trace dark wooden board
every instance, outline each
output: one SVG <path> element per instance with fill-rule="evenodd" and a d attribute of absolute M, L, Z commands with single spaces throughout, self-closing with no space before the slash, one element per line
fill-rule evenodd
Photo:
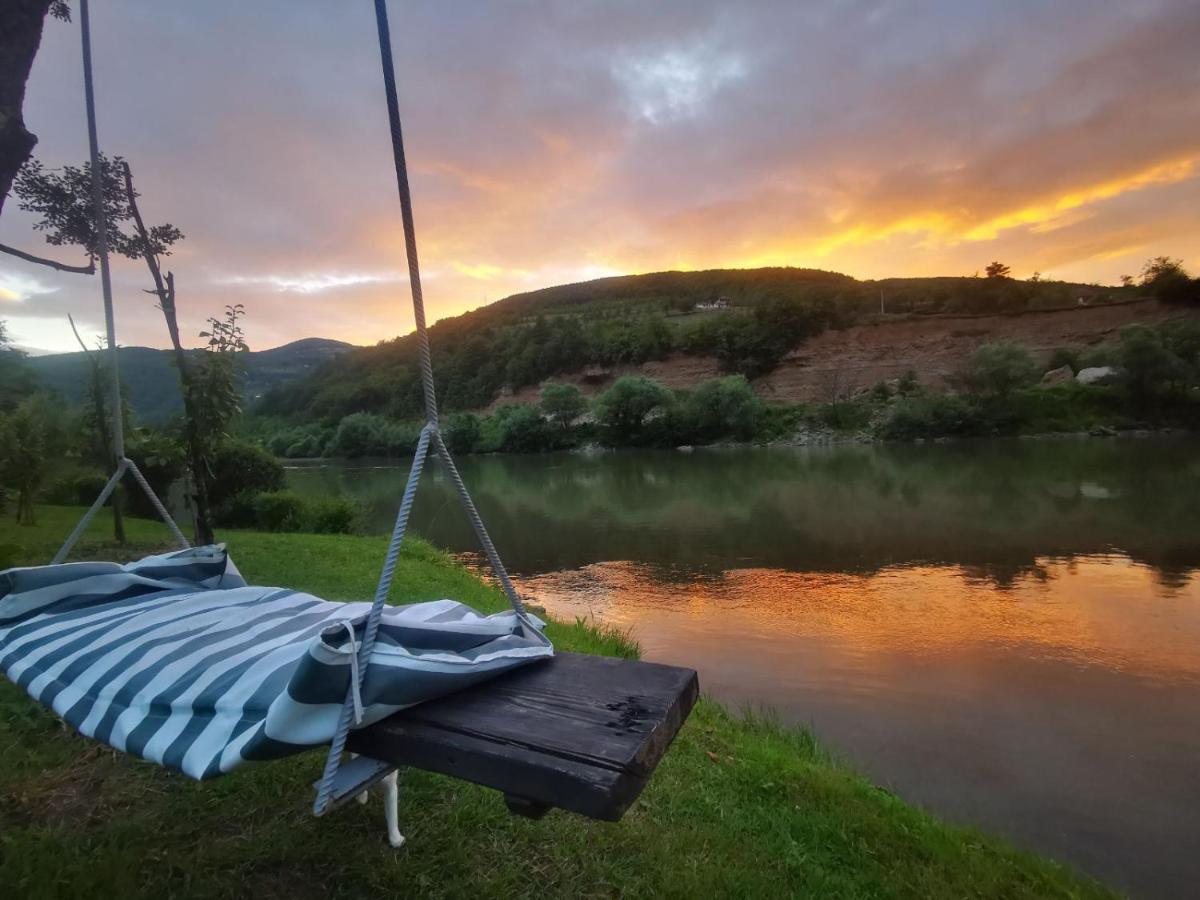
<path fill-rule="evenodd" d="M 351 733 L 348 750 L 393 764 L 416 767 L 468 780 L 504 792 L 513 811 L 534 816 L 551 806 L 599 819 L 616 822 L 639 795 L 699 696 L 695 670 L 638 661 L 558 652 L 551 660 L 525 666 L 474 688 L 406 710 L 372 726 Z"/>

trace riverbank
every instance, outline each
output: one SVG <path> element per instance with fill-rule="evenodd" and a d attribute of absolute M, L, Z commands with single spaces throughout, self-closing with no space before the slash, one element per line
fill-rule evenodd
<path fill-rule="evenodd" d="M 1066 362 L 1041 374 L 1030 353 L 1015 345 L 986 345 L 970 370 L 961 374 L 960 392 L 934 392 L 920 385 L 913 372 L 847 398 L 816 404 L 775 404 L 762 402 L 749 382 L 739 376 L 710 379 L 690 392 L 676 392 L 645 378 L 623 377 L 590 404 L 574 385 L 546 384 L 540 404 L 504 404 L 486 417 L 464 412 L 451 414 L 441 428 L 448 446 L 458 456 L 493 453 L 530 453 L 598 447 L 617 449 L 728 445 L 805 445 L 829 443 L 918 442 L 941 439 L 1086 434 L 1111 437 L 1123 432 L 1151 433 L 1200 430 L 1200 327 L 1156 334 L 1144 330 L 1122 333 L 1121 353 L 1129 357 L 1121 370 L 1109 365 L 1091 368 L 1104 374 L 1100 383 L 1078 382 L 1072 373 L 1080 361 Z M 353 459 L 412 455 L 421 429 L 420 423 L 392 420 L 385 416 L 356 413 L 336 423 L 292 425 L 255 418 L 246 423 L 244 435 L 280 458 Z M 1164 341 L 1186 345 L 1186 351 L 1167 350 Z M 1136 355 L 1147 349 L 1148 364 Z"/>
<path fill-rule="evenodd" d="M 400 813 L 410 844 L 398 853 L 386 846 L 379 809 L 351 806 L 319 821 L 308 815 L 311 785 L 321 759 L 318 751 L 201 784 L 112 752 L 71 733 L 6 681 L 0 685 L 0 879 L 20 896 L 254 896 L 291 898 L 406 894 L 442 896 L 703 896 L 1102 897 L 1109 892 L 1054 863 L 1013 849 L 1001 840 L 939 822 L 835 762 L 804 732 L 782 727 L 764 716 L 735 716 L 708 699 L 701 702 L 636 807 L 617 825 L 594 823 L 556 811 L 538 823 L 508 816 L 498 794 L 426 773 L 405 772 Z M 366 598 L 372 590 L 387 538 L 229 532 L 224 535 L 241 570 L 257 583 L 285 584 L 336 599 Z M 396 603 L 451 594 L 484 610 L 504 607 L 496 591 L 422 541 L 406 543 L 392 598 Z M 0 523 L 0 545 L 21 564 L 44 563 L 81 511 L 71 507 L 42 507 L 36 528 Z M 551 622 L 550 635 L 560 649 L 626 655 L 638 653 L 631 640 L 579 622 Z M 129 521 L 132 557 L 162 546 L 162 526 L 135 518 Z M 75 558 L 113 556 L 102 515 Z"/>

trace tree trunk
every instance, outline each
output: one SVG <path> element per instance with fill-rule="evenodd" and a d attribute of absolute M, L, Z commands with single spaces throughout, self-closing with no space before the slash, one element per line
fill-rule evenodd
<path fill-rule="evenodd" d="M 159 299 L 173 347 L 183 401 L 186 451 L 189 468 L 192 474 L 195 523 L 194 539 L 199 546 L 215 543 L 208 496 L 208 474 L 207 463 L 197 427 L 194 385 L 185 351 L 181 342 L 177 320 L 173 274 L 169 272 L 164 277 L 137 205 L 130 166 L 124 162 L 123 171 L 127 198 L 134 224 L 142 244 L 143 256 L 155 285 L 154 293 Z"/>
<path fill-rule="evenodd" d="M 30 157 L 38 138 L 25 128 L 23 111 L 26 83 L 41 40 L 44 21 L 52 0 L 3 0 L 0 4 L 0 213 L 17 172 Z"/>
<path fill-rule="evenodd" d="M 107 423 L 106 410 L 103 398 L 103 383 L 101 370 L 93 362 L 93 391 L 95 398 L 95 413 L 100 433 L 99 438 L 106 451 L 105 455 L 109 465 L 108 474 L 114 472 L 119 462 L 112 450 L 112 433 Z M 114 540 L 119 544 L 125 544 L 127 539 L 123 519 L 123 497 L 119 483 L 109 497 L 112 510 Z"/>
<path fill-rule="evenodd" d="M 18 494 L 18 498 L 16 520 L 19 525 L 24 525 L 31 526 L 36 524 L 36 520 L 34 508 L 33 491 L 26 486 L 22 485 L 19 489 Z"/>
<path fill-rule="evenodd" d="M 188 360 L 180 338 L 176 312 L 173 273 L 167 272 L 165 280 L 165 288 L 160 305 L 167 323 L 178 371 L 184 408 L 184 421 L 188 460 L 193 482 L 193 499 L 195 507 L 195 541 L 199 546 L 215 543 L 211 522 L 211 515 L 208 496 L 208 478 L 207 463 L 196 427 L 196 414 L 194 396 L 194 385 Z"/>

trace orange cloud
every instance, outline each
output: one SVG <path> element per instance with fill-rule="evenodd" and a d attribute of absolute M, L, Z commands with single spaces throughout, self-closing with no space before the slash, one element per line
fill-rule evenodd
<path fill-rule="evenodd" d="M 1190 178 L 1196 173 L 1200 155 L 1161 163 L 1127 175 L 1074 190 L 1047 202 L 1032 205 L 995 217 L 972 228 L 963 235 L 965 240 L 978 241 L 995 239 L 1002 230 L 1026 225 L 1038 226 L 1043 231 L 1047 231 L 1046 224 L 1056 222 L 1063 213 L 1126 193 L 1140 190 L 1150 185 L 1174 184 Z"/>

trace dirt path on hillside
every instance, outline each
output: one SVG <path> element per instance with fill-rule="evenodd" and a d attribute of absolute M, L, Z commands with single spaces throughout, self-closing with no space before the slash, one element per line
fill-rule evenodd
<path fill-rule="evenodd" d="M 1200 317 L 1200 312 L 1167 308 L 1152 300 L 1124 304 L 985 316 L 932 316 L 866 324 L 826 332 L 808 341 L 787 357 L 776 370 L 753 384 L 757 393 L 774 402 L 824 402 L 851 397 L 881 381 L 897 378 L 910 369 L 916 372 L 921 383 L 932 388 L 946 388 L 948 378 L 962 370 L 971 354 L 982 344 L 1009 340 L 1025 345 L 1043 362 L 1058 348 L 1088 351 L 1113 340 L 1120 329 L 1135 322 L 1150 323 L 1182 315 Z M 553 380 L 574 382 L 588 395 L 599 393 L 623 374 L 645 375 L 671 388 L 690 388 L 700 381 L 722 374 L 715 359 L 677 354 L 665 359 L 588 374 L 581 372 Z M 498 399 L 490 408 L 506 402 L 536 403 L 541 386 L 528 386 Z"/>

